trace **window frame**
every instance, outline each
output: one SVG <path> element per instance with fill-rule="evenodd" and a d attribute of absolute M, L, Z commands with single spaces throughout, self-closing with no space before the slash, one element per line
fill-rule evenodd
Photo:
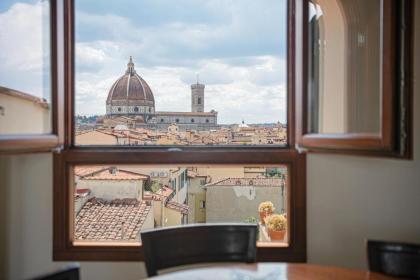
<path fill-rule="evenodd" d="M 310 0 L 304 0 L 299 3 L 300 7 L 296 10 L 301 14 L 301 21 L 296 22 L 296 36 L 303 46 L 300 52 L 296 53 L 298 66 L 301 70 L 297 74 L 302 82 L 300 89 L 296 91 L 297 95 L 296 137 L 297 149 L 303 152 L 312 152 L 350 154 L 370 156 L 393 157 L 408 159 L 412 159 L 412 71 L 413 43 L 412 34 L 413 2 L 409 0 L 380 0 L 383 6 L 381 16 L 381 30 L 383 51 L 381 53 L 382 60 L 381 109 L 381 131 L 379 135 L 364 133 L 350 133 L 336 134 L 312 133 L 308 132 L 308 59 L 307 55 L 308 43 L 308 25 L 306 21 L 308 17 L 308 7 Z"/>
<path fill-rule="evenodd" d="M 294 31 L 295 15 L 295 0 L 287 0 L 287 69 L 287 139 L 288 145 L 284 147 L 182 147 L 174 146 L 169 148 L 156 146 L 146 147 L 132 147 L 116 146 L 110 147 L 74 146 L 74 69 L 74 29 L 75 25 L 74 18 L 74 0 L 58 0 L 64 3 L 63 11 L 64 17 L 65 47 L 65 143 L 63 152 L 54 154 L 53 227 L 53 260 L 58 261 L 70 260 L 89 261 L 144 261 L 143 248 L 137 244 L 125 243 L 120 242 L 105 246 L 97 242 L 82 244 L 74 244 L 72 240 L 72 232 L 74 224 L 73 182 L 74 178 L 72 167 L 79 164 L 127 164 L 150 165 L 162 164 L 171 165 L 233 165 L 287 165 L 289 174 L 288 195 L 288 229 L 289 243 L 287 247 L 282 244 L 258 244 L 257 255 L 257 261 L 264 261 L 306 262 L 306 156 L 297 152 L 294 148 L 295 121 L 295 73 L 294 59 L 295 49 Z"/>
<path fill-rule="evenodd" d="M 50 60 L 51 90 L 51 133 L 39 134 L 0 135 L 0 154 L 12 154 L 40 152 L 44 152 L 54 150 L 60 150 L 64 142 L 64 83 L 63 79 L 64 71 L 64 51 L 63 47 L 64 37 L 62 21 L 62 17 L 59 12 L 59 1 L 55 0 L 49 0 L 50 44 L 50 50 L 51 56 Z"/>

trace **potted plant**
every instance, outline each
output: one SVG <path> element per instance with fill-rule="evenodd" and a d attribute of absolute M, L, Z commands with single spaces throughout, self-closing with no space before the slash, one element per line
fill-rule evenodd
<path fill-rule="evenodd" d="M 265 225 L 265 221 L 266 217 L 271 215 L 275 209 L 273 203 L 270 201 L 266 201 L 259 204 L 259 213 L 261 224 Z"/>
<path fill-rule="evenodd" d="M 270 237 L 272 241 L 283 241 L 286 233 L 287 220 L 284 215 L 278 214 L 273 214 L 275 215 L 268 216 L 266 220 L 267 230 L 268 228 L 268 234 Z"/>

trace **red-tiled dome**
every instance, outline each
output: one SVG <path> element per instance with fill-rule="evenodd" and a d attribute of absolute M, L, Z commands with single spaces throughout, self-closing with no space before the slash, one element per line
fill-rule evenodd
<path fill-rule="evenodd" d="M 106 103 L 107 105 L 126 106 L 149 106 L 154 107 L 154 97 L 152 91 L 149 86 L 144 79 L 139 76 L 134 69 L 134 64 L 130 56 L 130 60 L 127 66 L 126 73 L 115 82 L 110 89 Z"/>

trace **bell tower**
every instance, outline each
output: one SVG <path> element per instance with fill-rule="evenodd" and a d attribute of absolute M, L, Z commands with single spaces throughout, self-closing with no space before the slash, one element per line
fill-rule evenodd
<path fill-rule="evenodd" d="M 192 84 L 191 87 L 191 111 L 194 112 L 204 112 L 204 93 L 205 85 L 199 83 L 198 74 L 197 76 L 197 80 L 196 84 Z"/>

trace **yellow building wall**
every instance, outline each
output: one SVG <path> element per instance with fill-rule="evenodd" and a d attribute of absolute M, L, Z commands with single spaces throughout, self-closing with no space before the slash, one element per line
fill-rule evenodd
<path fill-rule="evenodd" d="M 194 194 L 195 209 L 195 213 L 194 222 L 197 223 L 205 223 L 206 221 L 206 208 L 200 208 L 200 201 L 206 201 L 206 197 L 205 193 L 196 193 L 198 194 Z"/>
<path fill-rule="evenodd" d="M 8 95 L 0 92 L 0 105 L 2 108 L 2 112 L 0 112 L 0 134 L 6 135 L 9 134 L 40 134 L 51 133 L 51 125 L 50 110 L 37 104 L 32 101 L 26 100 L 21 98 Z"/>
<path fill-rule="evenodd" d="M 176 226 L 181 225 L 182 218 L 182 214 L 179 212 L 175 210 L 164 207 L 164 211 L 163 226 L 166 227 L 172 226 Z"/>
<path fill-rule="evenodd" d="M 116 136 L 110 135 L 96 131 L 91 131 L 77 135 L 75 140 L 77 145 L 116 145 L 118 144 Z"/>

